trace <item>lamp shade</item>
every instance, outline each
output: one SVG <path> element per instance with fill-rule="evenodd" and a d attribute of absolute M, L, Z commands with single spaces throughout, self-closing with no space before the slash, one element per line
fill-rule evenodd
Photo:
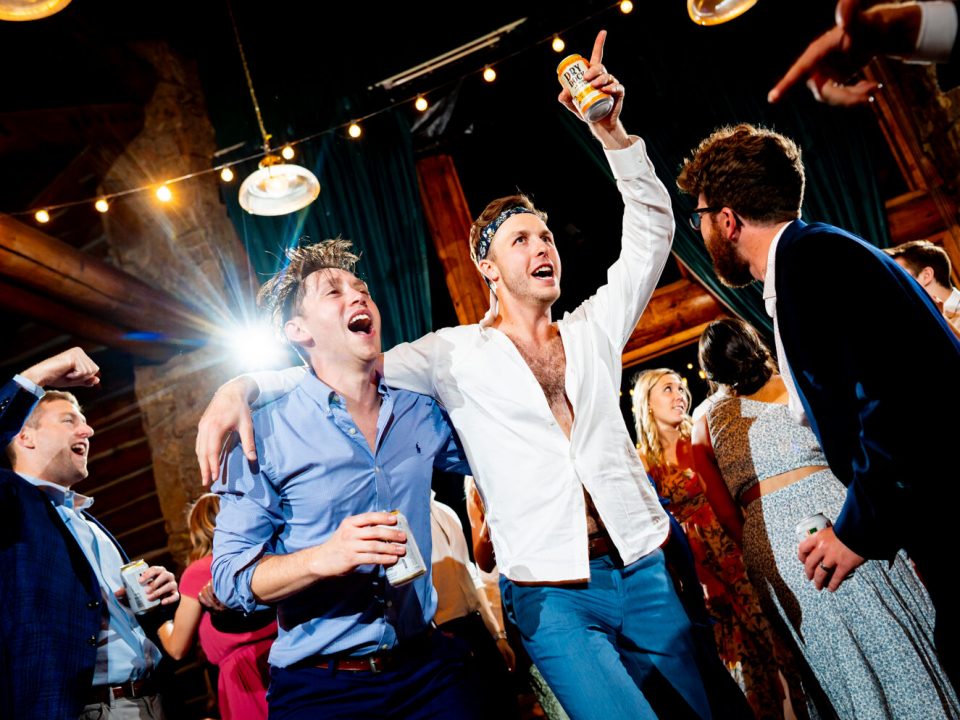
<path fill-rule="evenodd" d="M 67 6 L 71 0 L 0 0 L 0 20 L 9 21 L 26 21 L 42 19 L 58 12 Z"/>
<path fill-rule="evenodd" d="M 758 0 L 687 0 L 689 17 L 696 23 L 702 25 L 715 25 L 732 20 L 744 13 L 755 5 Z"/>
<path fill-rule="evenodd" d="M 320 190 L 319 182 L 315 175 L 304 167 L 295 164 L 285 163 L 277 156 L 269 155 L 261 161 L 259 169 L 245 179 L 239 189 L 239 204 L 244 210 L 253 215 L 270 216 L 284 215 L 304 208 L 318 197 Z"/>

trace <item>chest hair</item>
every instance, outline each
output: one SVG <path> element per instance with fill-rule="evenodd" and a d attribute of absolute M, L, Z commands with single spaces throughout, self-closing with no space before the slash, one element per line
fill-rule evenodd
<path fill-rule="evenodd" d="M 565 354 L 561 338 L 559 334 L 544 345 L 524 342 L 512 337 L 511 339 L 530 369 L 540 386 L 554 415 L 560 420 L 562 425 L 567 425 L 563 420 L 567 418 L 572 419 L 572 411 L 565 392 Z"/>

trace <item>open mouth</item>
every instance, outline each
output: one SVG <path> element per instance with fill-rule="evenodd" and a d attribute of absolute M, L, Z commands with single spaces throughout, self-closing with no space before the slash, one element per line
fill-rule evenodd
<path fill-rule="evenodd" d="M 75 454 L 86 458 L 88 452 L 89 446 L 85 443 L 77 443 L 72 445 L 70 449 Z"/>
<path fill-rule="evenodd" d="M 542 279 L 550 279 L 554 278 L 554 270 L 553 265 L 545 264 L 538 267 L 533 271 L 532 275 L 537 278 Z"/>
<path fill-rule="evenodd" d="M 373 333 L 373 321 L 371 316 L 365 312 L 360 312 L 351 317 L 348 322 L 347 326 L 350 331 L 358 334 L 369 335 Z"/>

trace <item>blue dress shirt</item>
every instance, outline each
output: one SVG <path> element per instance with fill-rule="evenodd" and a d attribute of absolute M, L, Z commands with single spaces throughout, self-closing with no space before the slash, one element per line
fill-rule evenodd
<path fill-rule="evenodd" d="M 27 475 L 19 474 L 26 480 L 37 487 L 47 495 L 61 518 L 79 545 L 95 573 L 100 585 L 103 602 L 107 610 L 99 635 L 93 685 L 115 685 L 145 677 L 161 659 L 161 654 L 155 644 L 149 640 L 136 619 L 134 612 L 116 597 L 115 592 L 123 586 L 120 570 L 125 561 L 112 539 L 94 522 L 88 520 L 82 513 L 93 504 L 93 499 L 65 488 Z"/>
<path fill-rule="evenodd" d="M 429 508 L 432 468 L 465 473 L 470 471 L 449 420 L 432 397 L 391 389 L 381 380 L 378 389 L 381 399 L 374 453 L 349 414 L 342 398 L 310 372 L 289 395 L 253 413 L 258 462 L 249 463 L 238 445 L 228 455 L 223 479 L 214 489 L 222 496 L 214 540 L 212 571 L 216 596 L 228 606 L 250 612 L 258 605 L 250 586 L 254 569 L 265 554 L 289 554 L 326 542 L 346 517 L 373 511 L 402 511 L 424 558 L 431 557 L 431 532 Z M 345 576 L 325 579 L 277 604 L 279 632 L 268 659 L 273 666 L 285 667 L 312 655 L 364 655 L 391 648 L 425 629 L 433 617 L 437 603 L 428 561 L 427 573 L 402 587 L 390 586 L 380 565 L 366 565 Z"/>

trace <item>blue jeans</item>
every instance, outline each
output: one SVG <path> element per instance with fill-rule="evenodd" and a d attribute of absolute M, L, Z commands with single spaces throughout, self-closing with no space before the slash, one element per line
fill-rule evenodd
<path fill-rule="evenodd" d="M 434 631 L 426 657 L 397 668 L 379 672 L 334 670 L 326 668 L 295 666 L 285 668 L 271 667 L 271 681 L 267 699 L 270 720 L 391 720 L 482 720 L 478 707 L 475 671 L 469 649 L 463 642 Z"/>
<path fill-rule="evenodd" d="M 527 652 L 573 720 L 604 720 L 674 718 L 711 718 L 709 703 L 699 674 L 690 622 L 678 599 L 666 568 L 662 551 L 657 550 L 625 567 L 605 556 L 590 561 L 591 578 L 588 583 L 562 586 L 518 585 L 504 578 L 500 582 L 506 616 L 518 627 Z"/>

